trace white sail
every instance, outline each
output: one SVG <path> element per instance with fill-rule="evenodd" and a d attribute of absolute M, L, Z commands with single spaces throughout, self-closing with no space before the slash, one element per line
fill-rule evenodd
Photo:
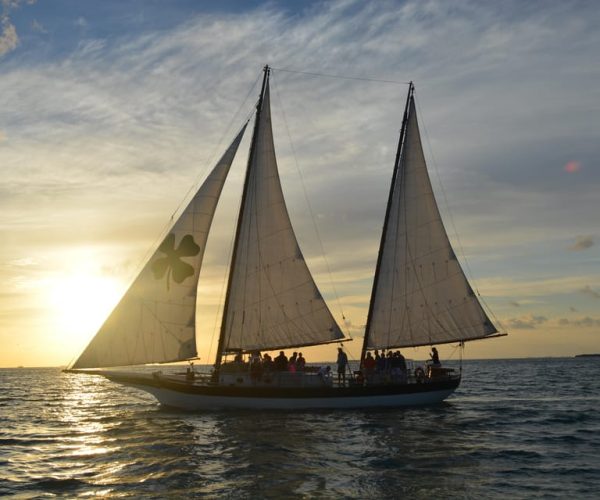
<path fill-rule="evenodd" d="M 368 349 L 425 345 L 479 338 L 496 333 L 496 329 L 486 315 L 465 276 L 449 242 L 433 193 L 422 148 L 413 96 L 411 96 L 405 137 L 391 202 L 386 234 L 382 243 L 380 262 L 371 304 L 371 318 L 366 335 Z"/>
<path fill-rule="evenodd" d="M 195 337 L 195 318 L 197 285 L 208 233 L 222 188 L 246 127 L 244 126 L 197 192 L 119 303 L 84 351 L 71 368 L 87 368 L 134 365 L 148 363 L 178 361 L 197 356 Z"/>
<path fill-rule="evenodd" d="M 222 338 L 223 352 L 239 349 L 249 350 L 254 349 L 262 350 L 320 344 L 343 338 L 343 334 L 334 319 L 320 293 L 309 271 L 295 237 L 284 200 L 277 167 L 272 132 L 268 84 L 267 80 L 254 139 L 254 151 L 249 161 L 245 197 L 240 215 L 236 250 L 232 264 L 228 298 L 222 326 Z"/>

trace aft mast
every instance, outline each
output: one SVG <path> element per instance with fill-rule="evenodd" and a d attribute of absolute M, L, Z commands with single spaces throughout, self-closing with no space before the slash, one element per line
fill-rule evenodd
<path fill-rule="evenodd" d="M 263 79 L 260 96 L 256 106 L 256 113 L 252 139 L 248 160 L 241 203 L 236 232 L 226 295 L 223 313 L 219 340 L 214 367 L 215 367 L 215 380 L 217 379 L 222 360 L 226 334 L 226 319 L 230 302 L 231 288 L 233 280 L 233 267 L 236 260 L 239 243 L 242 224 L 241 223 L 245 208 L 248 190 L 248 185 L 250 177 L 250 168 L 252 164 L 255 152 L 263 100 L 267 86 L 270 72 L 269 66 L 265 64 Z"/>
<path fill-rule="evenodd" d="M 406 133 L 406 125 L 408 117 L 409 104 L 414 90 L 413 82 L 411 80 L 409 87 L 398 144 L 393 173 L 386 210 L 375 273 L 372 289 L 368 314 L 360 360 L 361 366 L 367 351 L 370 326 L 372 319 L 374 307 L 375 291 L 376 293 L 379 278 L 379 274 L 385 241 L 387 233 L 390 212 L 391 210 L 397 175 L 400 168 L 400 162 L 402 151 L 402 147 Z"/>

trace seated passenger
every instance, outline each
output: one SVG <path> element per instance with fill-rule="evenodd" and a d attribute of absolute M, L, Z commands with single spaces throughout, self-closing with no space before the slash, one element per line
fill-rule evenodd
<path fill-rule="evenodd" d="M 321 366 L 318 372 L 318 376 L 322 379 L 324 383 L 330 383 L 331 379 L 331 367 L 329 366 Z"/>

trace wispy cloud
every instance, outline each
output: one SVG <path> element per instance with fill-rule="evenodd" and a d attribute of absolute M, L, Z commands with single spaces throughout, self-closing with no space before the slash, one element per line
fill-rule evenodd
<path fill-rule="evenodd" d="M 570 246 L 569 245 L 569 250 L 576 251 L 582 251 L 591 248 L 595 243 L 593 235 L 583 235 L 577 237 L 575 242 Z"/>
<path fill-rule="evenodd" d="M 42 24 L 38 21 L 34 19 L 31 24 L 32 31 L 43 34 L 47 34 L 48 32 Z"/>
<path fill-rule="evenodd" d="M 20 0 L 2 0 L 1 5 L 2 9 L 0 15 L 0 57 L 13 50 L 18 46 L 19 40 L 15 26 L 11 23 L 10 16 L 10 10 L 18 6 Z"/>
<path fill-rule="evenodd" d="M 600 327 L 600 318 L 595 318 L 588 316 L 576 319 L 561 318 L 558 323 L 562 326 L 572 326 L 585 328 Z"/>
<path fill-rule="evenodd" d="M 585 286 L 579 290 L 579 292 L 585 295 L 596 299 L 600 299 L 600 293 L 594 290 L 588 285 Z"/>
<path fill-rule="evenodd" d="M 572 269 L 565 258 L 565 245 L 576 235 L 592 235 L 597 228 L 598 169 L 587 167 L 597 160 L 600 66 L 592 64 L 600 49 L 600 10 L 587 3 L 553 2 L 540 9 L 524 9 L 519 1 L 497 4 L 465 0 L 453 1 L 380 1 L 317 2 L 292 15 L 270 3 L 235 13 L 192 9 L 184 23 L 169 26 L 137 25 L 113 31 L 115 25 L 85 9 L 64 23 L 73 43 L 52 58 L 37 46 L 27 49 L 23 32 L 21 44 L 11 20 L 3 16 L 0 55 L 10 53 L 1 77 L 0 186 L 0 257 L 8 261 L 31 258 L 85 244 L 102 246 L 106 251 L 96 259 L 104 272 L 127 278 L 168 221 L 184 194 L 205 172 L 253 106 L 259 89 L 250 89 L 265 62 L 277 68 L 416 82 L 419 119 L 432 178 L 449 232 L 454 234 L 439 181 L 443 184 L 463 245 L 474 266 L 480 291 L 516 313 L 536 310 L 535 315 L 511 318 L 512 325 L 539 329 L 548 313 L 543 303 L 564 294 L 585 312 L 585 295 L 598 298 L 590 283 L 600 282 L 600 275 L 581 274 L 577 259 L 588 257 L 590 252 L 569 254 Z M 351 328 L 362 324 L 368 302 L 406 88 L 401 85 L 333 79 L 274 70 L 272 84 L 273 123 L 281 177 L 292 220 L 304 252 L 324 287 L 329 279 L 295 165 L 300 167 L 334 281 L 346 307 L 353 311 Z M 247 141 L 241 148 L 220 205 L 206 258 L 215 268 L 206 287 L 219 293 L 242 183 Z M 45 18 L 37 12 L 33 32 L 49 29 Z M 578 161 L 577 175 L 566 175 L 562 167 Z M 60 35 L 52 24 L 52 37 L 31 37 L 49 44 Z M 161 15 L 148 3 L 143 17 Z M 590 241 L 573 243 L 583 251 Z"/>
<path fill-rule="evenodd" d="M 509 328 L 523 330 L 534 329 L 541 325 L 545 324 L 548 320 L 547 316 L 535 315 L 528 315 L 517 318 L 509 318 L 506 322 Z"/>

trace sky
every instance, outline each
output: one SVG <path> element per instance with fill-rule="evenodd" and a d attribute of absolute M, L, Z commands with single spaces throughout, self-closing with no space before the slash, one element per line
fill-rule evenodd
<path fill-rule="evenodd" d="M 595 1 L 353 1 L 280 2 L 110 1 L 104 2 L 0 0 L 0 280 L 0 366 L 60 366 L 77 357 L 131 282 L 182 203 L 200 183 L 251 112 L 258 96 L 262 66 L 272 65 L 271 95 L 275 142 L 284 194 L 298 239 L 319 287 L 344 331 L 356 340 L 346 345 L 352 358 L 359 355 L 408 80 L 414 81 L 423 144 L 440 209 L 460 261 L 506 337 L 467 344 L 465 358 L 564 356 L 600 351 L 600 31 L 600 11 Z M 248 134 L 241 146 L 219 205 L 206 252 L 199 290 L 197 344 L 202 361 L 213 362 L 225 280 L 248 148 Z M 334 359 L 335 347 L 306 349 L 308 361 Z M 427 349 L 405 349 L 405 356 L 423 360 Z M 455 345 L 441 348 L 442 357 L 458 357 Z"/>

